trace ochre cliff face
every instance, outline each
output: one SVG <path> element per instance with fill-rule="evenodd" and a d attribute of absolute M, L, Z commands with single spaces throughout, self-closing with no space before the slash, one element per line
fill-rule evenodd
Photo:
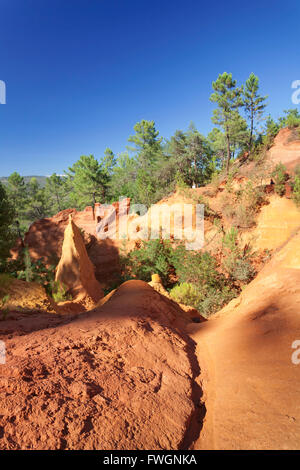
<path fill-rule="evenodd" d="M 280 197 L 274 194 L 269 196 L 268 200 L 268 204 L 263 206 L 257 216 L 256 225 L 251 231 L 248 231 L 243 234 L 243 241 L 250 243 L 254 250 L 274 250 L 282 246 L 289 238 L 300 226 L 300 211 L 293 202 L 292 200 L 285 197 Z"/>
<path fill-rule="evenodd" d="M 275 139 L 274 144 L 268 153 L 271 161 L 275 165 L 281 162 L 285 165 L 288 171 L 294 171 L 296 167 L 300 164 L 300 136 L 298 130 L 292 130 L 285 128 L 281 129 Z"/>

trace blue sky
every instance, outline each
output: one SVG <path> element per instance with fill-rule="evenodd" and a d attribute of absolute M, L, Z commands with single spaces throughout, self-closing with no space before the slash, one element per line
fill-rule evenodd
<path fill-rule="evenodd" d="M 125 149 L 128 136 L 133 133 L 133 124 L 142 119 L 154 119 L 162 136 L 170 137 L 176 129 L 186 129 L 192 120 L 204 135 L 212 128 L 211 117 L 213 106 L 209 101 L 212 81 L 223 71 L 232 72 L 239 83 L 243 82 L 253 70 L 260 78 L 262 92 L 269 95 L 269 112 L 277 118 L 284 109 L 295 107 L 291 102 L 291 83 L 300 78 L 299 57 L 300 0 L 264 0 L 248 2 L 237 0 L 211 2 L 196 0 L 139 0 L 0 0 L 0 79 L 7 83 L 7 105 L 0 105 L 0 175 L 5 176 L 16 170 L 23 175 L 61 173 L 83 154 L 93 154 L 100 159 L 106 147 L 110 147 L 117 153 Z"/>

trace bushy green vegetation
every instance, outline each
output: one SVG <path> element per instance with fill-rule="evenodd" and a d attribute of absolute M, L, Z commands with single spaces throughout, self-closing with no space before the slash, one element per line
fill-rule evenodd
<path fill-rule="evenodd" d="M 16 234 L 13 228 L 12 223 L 14 219 L 15 215 L 15 210 L 13 205 L 10 201 L 3 185 L 0 182 L 0 267 L 9 256 L 10 250 L 15 242 L 16 238 Z"/>
<path fill-rule="evenodd" d="M 160 275 L 165 286 L 170 289 L 170 294 L 173 299 L 181 303 L 195 307 L 204 315 L 208 316 L 214 313 L 230 300 L 238 295 L 243 285 L 247 284 L 253 277 L 255 272 L 251 264 L 251 253 L 248 248 L 240 249 L 238 241 L 238 232 L 233 228 L 224 238 L 223 242 L 224 246 L 225 258 L 222 266 L 218 266 L 215 258 L 209 252 L 196 252 L 186 250 L 182 242 L 173 247 L 168 240 L 157 240 L 143 241 L 141 247 L 135 249 L 123 256 L 123 279 L 137 278 L 149 282 L 152 274 L 156 273 Z"/>
<path fill-rule="evenodd" d="M 246 245 L 242 250 L 238 240 L 238 231 L 234 226 L 223 236 L 223 251 L 225 255 L 224 267 L 229 275 L 233 282 L 237 281 L 246 284 L 252 280 L 255 275 L 255 271 L 251 263 L 251 259 L 253 255 L 249 246 Z"/>
<path fill-rule="evenodd" d="M 286 168 L 282 163 L 278 163 L 280 164 L 277 164 L 274 170 L 271 175 L 273 179 L 275 184 L 274 188 L 276 193 L 281 196 L 283 196 L 285 192 L 285 184 L 287 180 L 287 175 Z"/>
<path fill-rule="evenodd" d="M 35 282 L 43 286 L 47 294 L 57 302 L 68 300 L 72 300 L 66 289 L 63 285 L 55 280 L 55 266 L 53 265 L 47 266 L 42 259 L 34 261 L 31 258 L 28 248 L 25 247 L 19 257 L 15 260 L 7 260 L 1 267 L 2 272 L 0 272 L 0 292 L 5 292 L 5 287 L 9 285 L 14 278 L 28 282 Z"/>
<path fill-rule="evenodd" d="M 296 109 L 292 109 L 286 110 L 284 111 L 285 117 L 279 119 L 279 124 L 281 128 L 285 127 L 289 127 L 291 130 L 300 126 L 300 116 L 299 112 L 296 107 Z"/>
<path fill-rule="evenodd" d="M 5 320 L 8 314 L 8 310 L 5 306 L 9 300 L 10 296 L 8 292 L 9 285 L 10 285 L 13 279 L 12 278 L 9 274 L 5 273 L 0 273 L 0 306 L 1 320 Z"/>
<path fill-rule="evenodd" d="M 262 186 L 257 185 L 257 177 L 256 180 L 256 185 L 251 179 L 237 191 L 233 191 L 230 185 L 226 184 L 226 188 L 221 197 L 222 211 L 225 217 L 230 221 L 231 225 L 241 229 L 247 229 L 252 227 L 255 223 L 256 214 L 265 201 L 265 193 Z"/>
<path fill-rule="evenodd" d="M 293 187 L 292 198 L 296 205 L 300 208 L 300 167 L 297 167 L 295 170 L 295 176 L 293 184 Z"/>
<path fill-rule="evenodd" d="M 201 294 L 193 284 L 184 282 L 175 286 L 170 292 L 170 294 L 171 298 L 177 302 L 185 305 L 197 307 L 200 303 L 202 299 L 202 295 Z"/>
<path fill-rule="evenodd" d="M 123 279 L 135 278 L 149 282 L 151 279 L 151 274 L 155 273 L 159 274 L 166 287 L 172 285 L 172 276 L 174 273 L 174 251 L 169 240 L 165 240 L 155 239 L 157 240 L 141 241 L 141 246 L 125 255 L 125 253 L 122 258 L 123 272 Z"/>
<path fill-rule="evenodd" d="M 56 303 L 67 301 L 72 299 L 71 295 L 69 294 L 65 285 L 58 281 L 51 281 L 49 285 L 48 292 L 50 291 L 52 297 Z"/>

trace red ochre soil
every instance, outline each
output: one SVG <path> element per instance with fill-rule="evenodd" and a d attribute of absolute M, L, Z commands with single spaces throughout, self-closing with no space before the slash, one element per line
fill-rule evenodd
<path fill-rule="evenodd" d="M 36 331 L 28 332 L 28 324 L 13 330 L 14 319 L 1 322 L 0 339 L 6 342 L 7 360 L 6 365 L 0 365 L 0 449 L 176 449 L 189 446 L 193 437 L 189 432 L 189 423 L 194 422 L 201 411 L 199 407 L 201 390 L 195 379 L 200 373 L 194 350 L 196 345 L 183 331 L 181 308 L 142 281 L 129 281 L 121 286 L 102 307 L 76 317 L 61 317 L 54 315 L 53 323 L 47 323 L 47 314 L 40 314 L 31 325 Z M 195 434 L 200 432 L 201 418 Z M 5 331 L 7 321 L 10 325 Z"/>

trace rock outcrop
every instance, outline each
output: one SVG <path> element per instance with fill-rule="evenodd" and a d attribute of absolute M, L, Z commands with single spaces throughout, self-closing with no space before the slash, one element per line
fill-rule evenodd
<path fill-rule="evenodd" d="M 243 239 L 245 243 L 250 243 L 254 250 L 274 250 L 280 248 L 297 230 L 300 226 L 300 211 L 293 202 L 292 200 L 274 194 L 269 196 L 268 200 L 268 204 L 263 206 L 257 216 L 256 225 L 251 231 L 244 232 Z"/>
<path fill-rule="evenodd" d="M 26 234 L 24 241 L 29 250 L 31 258 L 35 260 L 42 258 L 46 264 L 50 265 L 57 264 L 61 256 L 64 233 L 69 221 L 69 217 L 71 214 L 73 222 L 81 229 L 88 255 L 95 268 L 95 276 L 102 288 L 107 287 L 118 280 L 120 274 L 119 255 L 119 245 L 118 240 L 104 239 L 106 240 L 97 240 L 96 235 L 96 226 L 97 222 L 93 215 L 92 207 L 88 207 L 83 211 L 78 211 L 75 209 L 68 209 L 61 212 L 52 217 L 39 220 L 33 223 Z M 16 258 L 22 246 L 17 246 L 13 251 L 13 257 Z"/>
<path fill-rule="evenodd" d="M 298 165 L 300 165 L 300 138 L 299 129 L 293 129 L 285 128 L 281 129 L 275 139 L 274 144 L 268 152 L 269 156 L 271 162 L 275 165 L 281 162 L 284 164 L 289 172 L 293 172 Z"/>
<path fill-rule="evenodd" d="M 103 297 L 103 292 L 98 282 L 95 277 L 94 267 L 88 256 L 82 236 L 79 229 L 73 221 L 71 214 L 69 217 L 69 222 L 65 230 L 61 258 L 57 267 L 55 280 L 59 282 L 72 296 L 73 299 L 78 302 L 83 301 L 91 302 L 95 304 Z"/>

